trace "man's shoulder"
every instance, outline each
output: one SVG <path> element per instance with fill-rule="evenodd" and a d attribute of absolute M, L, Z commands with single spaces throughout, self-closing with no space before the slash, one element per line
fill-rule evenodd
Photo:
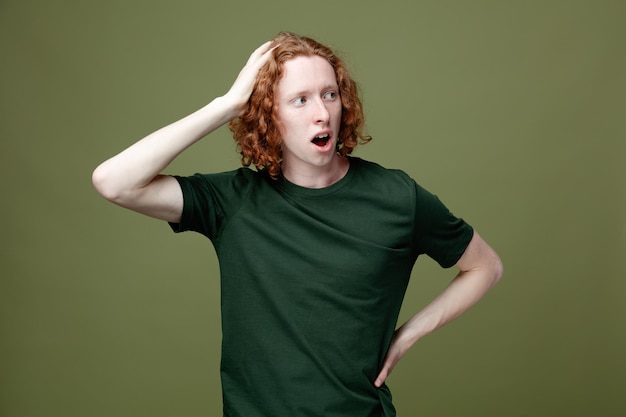
<path fill-rule="evenodd" d="M 406 172 L 401 169 L 387 167 L 375 162 L 356 157 L 352 157 L 352 162 L 354 165 L 359 176 L 368 181 L 390 185 L 396 184 L 400 186 L 409 186 L 413 187 L 415 182 Z"/>
<path fill-rule="evenodd" d="M 207 173 L 196 173 L 193 175 L 182 178 L 194 179 L 197 181 L 207 182 L 217 184 L 236 182 L 245 182 L 243 183 L 259 181 L 263 180 L 267 176 L 262 172 L 260 172 L 247 167 L 240 167 L 236 169 L 226 171 Z"/>
<path fill-rule="evenodd" d="M 245 167 L 239 168 L 227 171 L 210 173 L 198 173 L 188 176 L 175 176 L 184 190 L 192 191 L 197 194 L 209 194 L 214 196 L 222 196 L 225 198 L 239 198 L 247 195 L 254 190 L 262 189 L 267 182 L 265 173 L 261 172 Z"/>

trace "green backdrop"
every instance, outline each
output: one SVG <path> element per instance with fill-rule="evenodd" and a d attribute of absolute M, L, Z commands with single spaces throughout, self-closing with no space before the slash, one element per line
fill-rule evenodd
<path fill-rule="evenodd" d="M 626 3 L 618 1 L 282 1 L 0 0 L 0 180 L 2 185 L 0 275 L 0 417 L 220 416 L 218 269 L 210 242 L 196 234 L 173 235 L 165 224 L 109 205 L 93 191 L 89 176 L 97 164 L 153 130 L 191 112 L 227 90 L 251 50 L 283 29 L 310 35 L 335 47 L 347 61 L 362 89 L 368 131 L 375 139 L 357 155 L 405 170 L 475 226 L 500 253 L 506 268 L 501 284 L 467 315 L 416 344 L 389 379 L 400 416 L 548 416 L 623 416 L 625 411 L 626 361 L 624 254 L 626 250 L 625 194 L 626 132 Z M 186 174 L 232 169 L 239 165 L 228 130 L 223 128 L 182 155 L 167 172 Z M 416 266 L 401 318 L 414 314 L 446 285 L 454 272 L 441 270 L 426 258 Z"/>

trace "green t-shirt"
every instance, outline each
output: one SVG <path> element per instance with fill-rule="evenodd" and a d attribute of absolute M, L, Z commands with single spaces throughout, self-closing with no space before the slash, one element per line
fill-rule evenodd
<path fill-rule="evenodd" d="M 243 168 L 230 172 L 177 178 L 183 191 L 184 205 L 181 223 L 172 226 L 176 232 L 192 230 L 207 236 L 213 243 L 220 263 L 222 308 L 222 353 L 221 372 L 225 417 L 388 417 L 396 415 L 387 386 L 376 388 L 373 384 L 383 361 L 393 333 L 414 262 L 420 254 L 427 254 L 445 268 L 454 265 L 463 253 L 473 234 L 471 226 L 450 213 L 437 197 L 422 188 L 403 172 L 385 168 L 352 156 L 348 173 L 337 183 L 322 189 L 302 188 L 283 179 L 272 180 L 262 173 Z"/>

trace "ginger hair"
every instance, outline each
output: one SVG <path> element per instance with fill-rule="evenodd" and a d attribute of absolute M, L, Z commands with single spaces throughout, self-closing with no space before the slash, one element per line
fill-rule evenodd
<path fill-rule="evenodd" d="M 363 134 L 364 114 L 358 92 L 357 84 L 352 80 L 342 60 L 329 48 L 310 38 L 287 32 L 281 32 L 272 41 L 271 47 L 275 47 L 271 58 L 260 70 L 245 111 L 241 116 L 230 122 L 229 127 L 234 136 L 243 166 L 254 165 L 257 170 L 265 170 L 272 179 L 278 178 L 282 159 L 282 146 L 279 120 L 276 114 L 274 105 L 275 89 L 283 74 L 285 62 L 298 56 L 319 56 L 327 60 L 333 67 L 337 81 L 342 105 L 342 116 L 336 152 L 343 156 L 350 155 L 356 146 L 370 141 L 371 137 Z"/>

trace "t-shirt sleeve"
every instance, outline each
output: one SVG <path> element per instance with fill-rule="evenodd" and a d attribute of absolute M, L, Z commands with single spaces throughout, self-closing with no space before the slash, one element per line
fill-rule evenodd
<path fill-rule="evenodd" d="M 215 174 L 196 174 L 192 176 L 174 176 L 181 188 L 183 195 L 183 210 L 180 223 L 168 223 L 174 232 L 193 231 L 200 233 L 212 240 L 216 239 L 232 214 L 238 209 L 247 196 L 246 176 L 242 169 L 230 172 Z"/>
<path fill-rule="evenodd" d="M 414 237 L 417 254 L 426 254 L 444 268 L 450 267 L 456 264 L 463 254 L 473 236 L 473 228 L 461 218 L 457 217 L 435 196 L 415 182 L 416 200 L 416 212 Z"/>

